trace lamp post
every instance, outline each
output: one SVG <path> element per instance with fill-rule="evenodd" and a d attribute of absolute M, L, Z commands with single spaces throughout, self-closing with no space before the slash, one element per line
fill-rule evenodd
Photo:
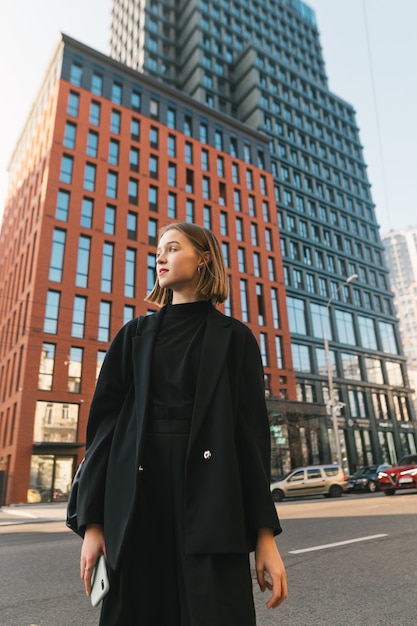
<path fill-rule="evenodd" d="M 329 391 L 329 404 L 331 415 L 335 441 L 336 451 L 336 457 L 338 465 L 342 468 L 342 458 L 338 425 L 338 412 L 341 407 L 341 403 L 335 400 L 333 380 L 332 366 L 331 368 L 329 344 L 327 333 L 327 319 L 330 324 L 330 306 L 334 298 L 344 286 L 359 278 L 357 274 L 353 274 L 346 279 L 331 295 L 326 305 L 327 313 L 327 318 L 323 333 L 328 383 Z"/>

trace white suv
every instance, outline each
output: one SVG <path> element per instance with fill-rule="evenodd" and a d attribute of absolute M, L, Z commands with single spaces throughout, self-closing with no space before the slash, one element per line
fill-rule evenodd
<path fill-rule="evenodd" d="M 330 497 L 338 497 L 347 491 L 348 483 L 346 473 L 337 465 L 330 464 L 326 465 L 315 465 L 293 469 L 279 479 L 271 483 L 271 492 L 275 502 L 280 502 L 286 497 L 296 497 L 303 496 L 322 495 Z"/>

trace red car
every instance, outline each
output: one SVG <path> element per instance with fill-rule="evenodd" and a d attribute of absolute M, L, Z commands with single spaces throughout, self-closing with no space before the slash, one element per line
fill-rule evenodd
<path fill-rule="evenodd" d="M 378 473 L 378 479 L 380 490 L 384 492 L 386 496 L 391 496 L 395 494 L 396 490 L 413 489 L 417 489 L 417 454 L 413 454 L 402 457 L 397 465 L 392 466 Z"/>

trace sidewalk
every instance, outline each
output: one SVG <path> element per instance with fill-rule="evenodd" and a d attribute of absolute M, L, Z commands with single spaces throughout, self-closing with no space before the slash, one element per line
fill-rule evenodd
<path fill-rule="evenodd" d="M 29 523 L 61 521 L 65 523 L 67 502 L 58 502 L 60 503 L 30 504 L 3 506 L 0 510 L 0 527 L 11 525 L 25 524 Z"/>

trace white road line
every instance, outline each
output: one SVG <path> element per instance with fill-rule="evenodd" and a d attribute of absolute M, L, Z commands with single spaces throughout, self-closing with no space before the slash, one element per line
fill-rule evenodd
<path fill-rule="evenodd" d="M 353 543 L 375 539 L 385 537 L 389 534 L 379 534 L 377 535 L 368 536 L 334 543 L 321 545 L 303 549 L 289 551 L 290 554 L 298 554 L 320 550 L 325 549 L 336 547 Z"/>

